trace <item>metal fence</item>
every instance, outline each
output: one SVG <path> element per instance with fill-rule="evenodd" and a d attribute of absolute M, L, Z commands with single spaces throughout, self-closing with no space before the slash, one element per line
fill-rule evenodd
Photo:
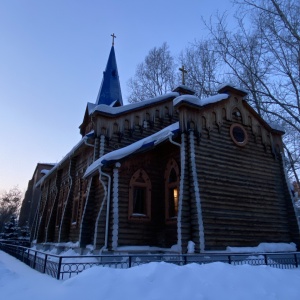
<path fill-rule="evenodd" d="M 63 256 L 51 254 L 21 246 L 14 245 L 0 242 L 0 250 L 1 250 L 15 257 L 37 271 L 47 274 L 57 279 L 64 279 L 69 278 L 81 272 L 94 266 L 98 266 L 125 269 L 151 262 L 166 262 L 180 265 L 184 265 L 192 263 L 203 264 L 218 262 L 228 263 L 234 265 L 241 265 L 246 264 L 258 266 L 259 265 L 266 265 L 277 268 L 286 269 L 299 268 L 300 260 L 300 252 L 272 253 L 244 253 L 242 254 L 238 253 L 234 254 L 222 253 L 190 254 L 141 254 L 119 255 L 100 255 L 78 256 Z"/>

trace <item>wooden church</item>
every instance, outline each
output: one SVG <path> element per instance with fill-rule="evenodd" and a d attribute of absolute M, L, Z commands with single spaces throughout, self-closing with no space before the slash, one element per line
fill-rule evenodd
<path fill-rule="evenodd" d="M 299 228 L 284 170 L 282 138 L 283 132 L 268 125 L 245 100 L 247 94 L 243 91 L 228 85 L 221 87 L 217 95 L 201 100 L 185 84 L 163 96 L 128 105 L 123 105 L 114 47 L 112 46 L 96 102 L 87 104 L 80 130 L 81 139 L 66 156 L 38 181 L 34 188 L 40 189 L 40 197 L 30 239 L 40 247 L 61 247 L 72 246 L 84 253 L 84 249 L 93 247 L 95 253 L 118 253 L 136 251 L 171 252 L 186 253 L 188 242 L 194 241 L 196 253 L 217 250 L 225 250 L 227 246 L 243 247 L 256 246 L 262 242 L 293 242 L 300 248 Z"/>

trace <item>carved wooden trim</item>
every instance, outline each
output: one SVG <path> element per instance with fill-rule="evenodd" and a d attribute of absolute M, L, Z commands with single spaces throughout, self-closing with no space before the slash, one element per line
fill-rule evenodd
<path fill-rule="evenodd" d="M 170 120 L 178 113 L 174 110 L 173 103 L 173 97 L 164 102 L 158 103 L 154 106 L 148 107 L 146 109 L 141 107 L 138 110 L 128 111 L 123 114 L 118 115 L 114 117 L 101 116 L 97 116 L 95 122 L 96 136 L 104 135 L 110 139 L 116 134 L 120 133 L 124 134 L 124 131 L 132 130 L 134 128 L 147 128 L 151 124 L 158 120 L 170 122 Z"/>

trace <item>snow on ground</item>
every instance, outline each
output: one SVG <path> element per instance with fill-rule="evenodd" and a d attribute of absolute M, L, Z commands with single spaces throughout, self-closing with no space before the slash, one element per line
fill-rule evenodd
<path fill-rule="evenodd" d="M 290 252 L 288 251 L 296 252 L 297 248 L 295 243 L 260 243 L 258 246 L 254 247 L 227 247 L 226 252 L 241 253 L 255 253 L 280 252 Z"/>
<path fill-rule="evenodd" d="M 138 300 L 169 300 L 201 299 L 212 300 L 217 299 L 244 300 L 277 299 L 287 300 L 300 299 L 300 269 L 277 269 L 266 266 L 252 266 L 248 265 L 234 266 L 222 263 L 214 263 L 203 265 L 192 264 L 184 266 L 180 266 L 164 263 L 151 263 L 128 269 L 111 269 L 103 267 L 94 267 L 83 272 L 77 276 L 64 281 L 59 281 L 48 276 L 37 272 L 0 250 L 0 298 L 12 300 L 35 300 L 39 299 L 48 300 L 64 300 L 68 299 L 75 300 L 90 299 L 113 300 L 125 299 Z"/>

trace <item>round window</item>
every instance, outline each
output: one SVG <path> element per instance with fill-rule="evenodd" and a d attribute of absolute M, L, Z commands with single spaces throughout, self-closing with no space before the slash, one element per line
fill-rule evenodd
<path fill-rule="evenodd" d="M 247 143 L 248 139 L 247 133 L 243 126 L 239 124 L 232 124 L 230 128 L 230 135 L 235 144 L 239 146 L 243 146 Z"/>

